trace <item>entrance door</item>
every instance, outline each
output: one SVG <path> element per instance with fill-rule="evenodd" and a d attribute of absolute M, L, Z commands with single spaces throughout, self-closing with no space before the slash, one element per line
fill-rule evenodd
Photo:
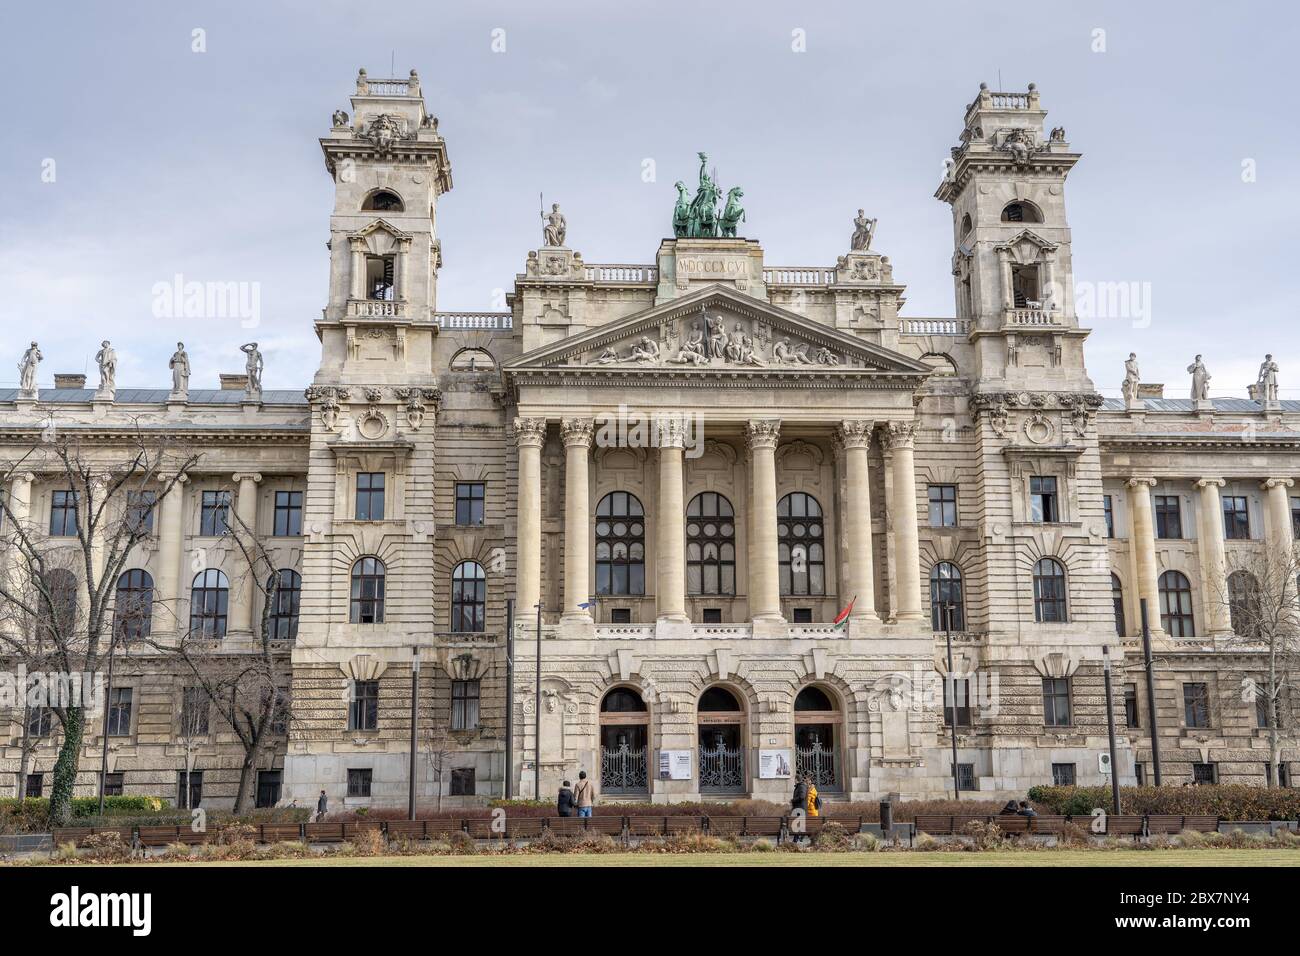
<path fill-rule="evenodd" d="M 645 725 L 602 725 L 601 730 L 601 793 L 613 795 L 637 794 L 642 795 L 648 793 L 647 753 L 647 737 Z"/>

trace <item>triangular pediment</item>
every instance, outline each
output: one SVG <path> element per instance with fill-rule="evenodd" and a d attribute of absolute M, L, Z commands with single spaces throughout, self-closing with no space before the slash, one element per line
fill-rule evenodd
<path fill-rule="evenodd" d="M 364 227 L 349 234 L 349 238 L 368 238 L 378 232 L 385 233 L 395 239 L 405 239 L 410 238 L 410 234 L 399 229 L 385 219 L 378 218 L 373 220 Z"/>
<path fill-rule="evenodd" d="M 742 375 L 748 377 L 799 377 L 813 375 L 841 377 L 897 377 L 918 381 L 933 371 L 928 365 L 718 283 L 644 311 L 530 351 L 504 366 L 506 374 L 526 372 L 577 373 L 629 377 Z"/>

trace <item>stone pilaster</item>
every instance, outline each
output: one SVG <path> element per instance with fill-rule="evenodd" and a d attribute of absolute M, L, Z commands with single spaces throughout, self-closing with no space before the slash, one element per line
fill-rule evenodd
<path fill-rule="evenodd" d="M 851 618 L 856 621 L 874 622 L 879 620 L 875 605 L 875 590 L 872 548 L 871 503 L 868 462 L 873 422 L 869 420 L 845 420 L 838 426 L 838 437 L 844 448 L 845 470 L 845 497 L 847 509 L 844 519 L 847 526 L 848 552 L 846 556 L 850 586 L 849 599 L 855 601 Z"/>
<path fill-rule="evenodd" d="M 1266 500 L 1264 512 L 1265 518 L 1265 539 L 1271 552 L 1270 559 L 1289 553 L 1294 544 L 1291 516 L 1289 490 L 1294 486 L 1294 480 L 1287 478 L 1271 478 L 1261 484 Z"/>
<path fill-rule="evenodd" d="M 517 561 L 516 592 L 518 604 L 516 615 L 519 620 L 532 621 L 535 608 L 540 601 L 541 537 L 541 449 L 545 442 L 546 422 L 542 419 L 515 418 L 514 435 L 518 448 L 517 517 Z"/>
<path fill-rule="evenodd" d="M 564 535 L 565 555 L 562 620 L 590 624 L 593 618 L 589 610 L 580 606 L 588 602 L 590 595 L 590 553 L 589 460 L 594 428 L 592 419 L 564 419 L 561 432 L 566 451 L 565 495 L 565 530 Z"/>
<path fill-rule="evenodd" d="M 11 516 L 13 522 L 25 530 L 30 530 L 30 517 L 32 486 L 36 476 L 29 472 L 19 472 L 12 475 L 6 490 L 10 515 L 4 516 L 6 526 L 0 530 L 0 541 L 11 541 L 18 529 L 7 526 Z M 24 586 L 20 576 L 24 564 L 20 547 L 15 543 L 10 543 L 0 551 L 0 574 L 6 587 L 20 594 Z"/>
<path fill-rule="evenodd" d="M 919 547 L 914 452 L 915 424 L 908 422 L 890 422 L 885 434 L 892 456 L 894 512 L 893 521 L 896 553 L 897 621 L 920 621 L 925 617 L 921 609 L 921 590 L 919 564 Z"/>
<path fill-rule="evenodd" d="M 1158 569 L 1155 552 L 1155 535 L 1150 490 L 1157 482 L 1153 477 L 1130 477 L 1127 482 L 1131 528 L 1130 538 L 1136 560 L 1138 597 L 1147 601 L 1149 630 L 1153 636 L 1163 635 L 1160 613 L 1158 586 Z"/>
<path fill-rule="evenodd" d="M 1203 478 L 1196 482 L 1199 493 L 1199 517 L 1198 540 L 1205 624 L 1209 635 L 1226 635 L 1232 633 L 1227 591 L 1223 517 L 1220 490 L 1226 482 L 1218 478 Z"/>
<path fill-rule="evenodd" d="M 184 534 L 184 505 L 186 476 L 181 475 L 162 498 L 159 507 L 159 553 L 155 586 L 154 619 L 151 626 L 154 634 L 161 634 L 183 632 L 187 624 L 181 624 L 181 569 Z"/>
<path fill-rule="evenodd" d="M 230 585 L 229 627 L 232 632 L 255 632 L 256 604 L 254 597 L 260 589 L 247 560 L 239 547 L 232 553 L 237 565 L 229 569 Z M 249 556 L 255 558 L 258 534 L 257 519 L 258 486 L 262 479 L 261 473 L 237 473 L 232 476 L 238 488 L 235 504 L 235 533 L 243 537 L 243 547 L 247 549 Z"/>
<path fill-rule="evenodd" d="M 689 620 L 685 603 L 685 522 L 683 461 L 685 438 L 684 423 L 680 417 L 666 416 L 657 420 L 659 475 L 655 569 L 656 616 L 659 621 L 685 622 Z"/>
<path fill-rule="evenodd" d="M 782 622 L 779 587 L 779 565 L 776 508 L 776 488 L 775 451 L 779 440 L 780 420 L 755 420 L 747 423 L 746 436 L 751 459 L 753 524 L 749 552 L 749 600 L 751 619 L 755 621 Z"/>

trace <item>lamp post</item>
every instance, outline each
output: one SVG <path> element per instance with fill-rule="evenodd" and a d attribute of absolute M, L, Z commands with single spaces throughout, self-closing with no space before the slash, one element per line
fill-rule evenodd
<path fill-rule="evenodd" d="M 416 820 L 416 801 L 417 737 L 419 676 L 420 664 L 419 649 L 417 645 L 413 649 L 410 725 L 409 782 L 408 791 L 408 819 L 412 821 Z"/>
<path fill-rule="evenodd" d="M 953 671 L 953 662 L 951 628 L 952 614 L 955 607 L 953 603 L 949 602 L 944 605 L 944 623 L 947 657 L 947 667 L 948 673 L 946 677 L 951 700 L 950 721 L 950 731 L 952 755 L 952 773 L 954 793 L 954 800 L 959 800 L 958 763 L 957 744 L 956 740 L 957 725 L 956 683 Z"/>
<path fill-rule="evenodd" d="M 506 715 L 505 746 L 505 767 L 504 796 L 508 801 L 513 796 L 513 702 L 514 668 L 514 598 L 509 598 L 506 603 L 506 683 L 505 706 Z"/>
<path fill-rule="evenodd" d="M 534 799 L 540 801 L 540 756 L 541 752 L 540 743 L 541 705 L 540 697 L 541 689 L 542 618 L 544 606 L 540 600 L 536 607 L 536 656 L 534 724 L 535 746 L 534 773 Z"/>
<path fill-rule="evenodd" d="M 1155 786 L 1161 786 L 1161 772 L 1156 707 L 1154 673 L 1154 666 L 1151 651 L 1147 604 L 1147 599 L 1140 599 L 1140 613 L 1147 692 L 1148 716 L 1150 727 L 1152 759 L 1152 766 Z"/>
<path fill-rule="evenodd" d="M 108 758 L 108 740 L 110 728 L 112 684 L 114 653 L 117 635 L 115 626 L 110 638 L 107 673 L 107 686 L 105 692 L 105 708 L 103 724 L 103 735 L 101 753 L 101 766 L 99 784 L 99 804 L 98 811 L 101 818 L 104 813 L 107 766 Z"/>
<path fill-rule="evenodd" d="M 1120 795 L 1116 757 L 1116 740 L 1112 699 L 1111 661 L 1108 646 L 1103 646 L 1103 662 L 1107 720 L 1109 741 L 1110 771 L 1112 790 L 1113 813 L 1117 816 L 1121 813 Z"/>

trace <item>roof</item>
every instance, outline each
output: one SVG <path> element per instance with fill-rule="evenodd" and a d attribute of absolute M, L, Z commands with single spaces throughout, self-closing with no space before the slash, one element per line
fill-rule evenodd
<path fill-rule="evenodd" d="M 1249 413 L 1257 413 L 1265 411 L 1262 403 L 1246 398 L 1215 398 L 1210 400 L 1214 411 Z M 1146 411 L 1169 412 L 1195 412 L 1195 403 L 1190 399 L 1161 399 L 1148 398 L 1143 401 Z M 1126 408 L 1124 399 L 1108 398 L 1103 401 L 1102 411 L 1124 412 Z M 1300 400 L 1284 400 L 1279 403 L 1281 412 L 1300 412 Z"/>
<path fill-rule="evenodd" d="M 238 405 L 247 399 L 244 390 L 193 389 L 188 392 L 187 402 L 192 405 Z M 118 388 L 115 393 L 114 404 L 165 404 L 171 395 L 168 389 Z M 39 402 L 44 403 L 91 403 L 97 392 L 93 389 L 42 388 L 39 392 Z M 275 405 L 308 405 L 303 390 L 264 390 L 261 394 L 261 403 Z M 13 402 L 19 397 L 19 389 L 0 389 L 0 402 Z"/>

